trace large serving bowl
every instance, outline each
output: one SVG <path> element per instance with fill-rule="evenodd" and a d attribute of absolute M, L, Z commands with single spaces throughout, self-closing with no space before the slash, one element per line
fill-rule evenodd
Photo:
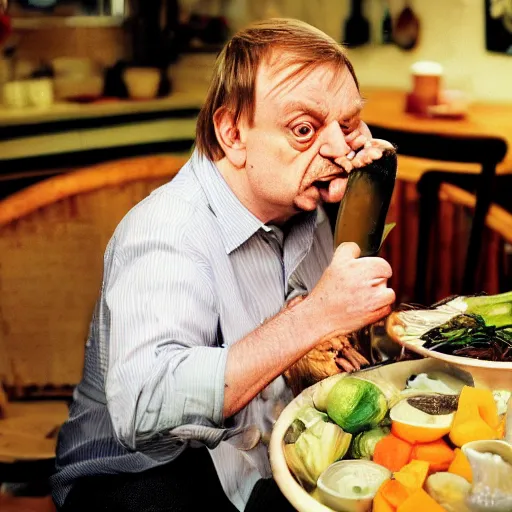
<path fill-rule="evenodd" d="M 271 437 L 269 446 L 270 460 L 274 478 L 279 487 L 284 495 L 299 512 L 327 512 L 333 510 L 318 501 L 314 492 L 311 496 L 295 479 L 289 469 L 284 454 L 284 437 L 287 430 L 295 418 L 299 410 L 306 405 L 313 405 L 313 396 L 317 387 L 325 384 L 325 380 L 306 389 L 291 402 L 283 411 L 275 424 Z M 429 358 L 394 363 L 357 372 L 358 376 L 377 382 L 382 382 L 396 386 L 400 389 L 405 388 L 408 378 L 414 374 L 441 371 L 460 377 L 465 381 L 472 380 L 471 376 L 462 371 L 458 365 L 454 366 L 443 361 Z M 334 380 L 343 378 L 349 374 L 341 374 L 328 378 Z M 473 383 L 479 387 L 487 387 L 484 381 L 467 383 Z M 508 373 L 509 377 L 508 388 L 512 390 L 512 374 Z M 512 432 L 512 420 L 508 424 L 508 438 Z"/>
<path fill-rule="evenodd" d="M 422 356 L 435 359 L 455 366 L 470 373 L 473 377 L 476 384 L 493 389 L 505 389 L 512 390 L 512 362 L 497 362 L 458 356 L 450 355 L 424 348 L 421 340 L 404 341 L 399 334 L 402 324 L 396 311 L 388 317 L 386 324 L 386 330 L 389 337 L 401 346 Z"/>

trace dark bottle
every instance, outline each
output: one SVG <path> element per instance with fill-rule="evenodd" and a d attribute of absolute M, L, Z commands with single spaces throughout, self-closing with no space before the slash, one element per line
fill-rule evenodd
<path fill-rule="evenodd" d="M 363 16 L 362 9 L 362 0 L 352 0 L 351 12 L 349 18 L 346 20 L 344 30 L 344 43 L 350 47 L 355 47 L 363 45 L 369 42 L 370 38 L 370 28 L 369 21 Z"/>
<path fill-rule="evenodd" d="M 388 44 L 392 43 L 392 20 L 389 8 L 387 2 L 384 9 L 384 13 L 381 28 L 382 44 Z"/>

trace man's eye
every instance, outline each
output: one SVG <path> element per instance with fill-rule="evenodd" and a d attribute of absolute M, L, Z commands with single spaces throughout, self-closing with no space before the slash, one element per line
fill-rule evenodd
<path fill-rule="evenodd" d="M 292 131 L 295 136 L 302 140 L 306 139 L 307 140 L 311 138 L 314 135 L 315 131 L 314 127 L 309 123 L 302 123 L 294 127 Z"/>

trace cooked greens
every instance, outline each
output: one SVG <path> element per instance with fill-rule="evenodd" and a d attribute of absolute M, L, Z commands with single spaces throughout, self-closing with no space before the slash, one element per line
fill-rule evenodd
<path fill-rule="evenodd" d="M 402 305 L 402 309 L 410 308 L 399 313 L 402 324 L 399 334 L 404 342 L 419 343 L 428 349 L 454 355 L 494 361 L 512 361 L 512 291 L 496 295 L 482 295 L 467 297 L 456 297 L 431 308 L 420 309 L 414 306 Z"/>

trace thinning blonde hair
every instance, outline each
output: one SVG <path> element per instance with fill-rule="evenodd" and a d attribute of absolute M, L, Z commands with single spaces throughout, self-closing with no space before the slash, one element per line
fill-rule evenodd
<path fill-rule="evenodd" d="M 230 110 L 236 124 L 244 115 L 251 125 L 254 120 L 256 75 L 260 64 L 275 51 L 282 52 L 287 58 L 282 59 L 279 65 L 283 68 L 287 66 L 296 66 L 295 70 L 287 79 L 320 65 L 331 64 L 336 72 L 341 72 L 346 66 L 358 86 L 357 77 L 342 45 L 318 29 L 302 21 L 283 18 L 274 18 L 254 23 L 236 33 L 224 47 L 216 61 L 211 82 L 204 105 L 200 111 L 196 127 L 196 146 L 199 152 L 213 161 L 220 159 L 225 155 L 215 135 L 214 114 L 220 107 Z"/>

